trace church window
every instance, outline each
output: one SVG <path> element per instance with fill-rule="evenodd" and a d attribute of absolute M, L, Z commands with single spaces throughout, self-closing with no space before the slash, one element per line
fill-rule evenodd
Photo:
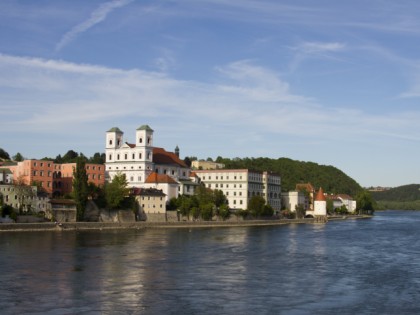
<path fill-rule="evenodd" d="M 134 177 L 132 175 L 130 178 L 131 183 L 132 182 L 134 181 Z"/>
<path fill-rule="evenodd" d="M 142 159 L 142 153 L 139 153 L 139 159 Z"/>
<path fill-rule="evenodd" d="M 142 143 L 142 138 L 139 138 L 139 143 Z"/>
<path fill-rule="evenodd" d="M 112 154 L 109 155 L 109 160 L 112 160 Z"/>
<path fill-rule="evenodd" d="M 112 145 L 113 142 L 111 138 L 109 141 L 109 145 Z"/>
<path fill-rule="evenodd" d="M 150 144 L 151 142 L 151 138 L 149 136 L 147 139 L 147 144 Z"/>
<path fill-rule="evenodd" d="M 118 153 L 117 155 L 117 160 L 121 159 L 120 158 L 120 155 Z"/>
<path fill-rule="evenodd" d="M 133 152 L 132 157 L 133 161 L 135 158 L 135 154 Z"/>

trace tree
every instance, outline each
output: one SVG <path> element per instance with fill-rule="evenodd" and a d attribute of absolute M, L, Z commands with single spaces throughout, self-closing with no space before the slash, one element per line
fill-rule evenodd
<path fill-rule="evenodd" d="M 299 204 L 295 206 L 296 217 L 299 219 L 304 218 L 306 213 L 306 211 L 304 205 L 300 204 Z"/>
<path fill-rule="evenodd" d="M 129 188 L 127 188 L 128 184 L 125 174 L 121 173 L 117 173 L 114 177 L 111 182 L 105 186 L 106 196 L 107 205 L 112 209 L 116 209 L 122 205 L 125 199 L 129 194 Z"/>
<path fill-rule="evenodd" d="M 102 153 L 97 152 L 97 153 L 94 154 L 89 160 L 90 163 L 97 164 L 104 164 L 105 162 L 105 153 L 100 154 Z"/>
<path fill-rule="evenodd" d="M 259 217 L 263 214 L 264 210 L 264 207 L 266 203 L 264 198 L 261 196 L 253 196 L 250 200 L 248 206 L 248 211 L 255 217 Z"/>
<path fill-rule="evenodd" d="M 10 156 L 9 155 L 6 151 L 1 148 L 0 149 L 0 158 L 7 160 L 10 160 Z"/>
<path fill-rule="evenodd" d="M 370 192 L 366 190 L 361 190 L 356 196 L 357 210 L 359 210 L 359 213 L 370 213 L 374 211 L 374 207 L 375 205 L 374 201 L 371 196 Z"/>
<path fill-rule="evenodd" d="M 74 199 L 76 203 L 77 215 L 77 220 L 79 221 L 83 220 L 85 210 L 88 198 L 89 191 L 88 186 L 88 179 L 85 166 L 85 160 L 82 158 L 77 158 L 76 163 L 76 168 L 72 171 L 74 172 L 73 183 L 73 193 Z"/>
<path fill-rule="evenodd" d="M 79 156 L 78 153 L 72 150 L 69 150 L 62 158 L 62 162 L 65 163 L 71 163 L 75 161 L 76 161 Z"/>
<path fill-rule="evenodd" d="M 21 162 L 25 159 L 24 158 L 19 152 L 17 153 L 15 153 L 17 154 L 13 156 L 13 160 L 17 162 Z"/>

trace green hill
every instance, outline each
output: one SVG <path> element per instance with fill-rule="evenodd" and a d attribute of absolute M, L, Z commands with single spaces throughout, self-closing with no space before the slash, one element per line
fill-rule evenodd
<path fill-rule="evenodd" d="M 229 169 L 244 168 L 257 171 L 271 171 L 281 175 L 283 191 L 289 191 L 294 190 L 297 183 L 305 183 L 309 182 L 317 189 L 321 186 L 327 193 L 338 193 L 347 194 L 354 197 L 362 188 L 357 182 L 335 167 L 331 166 L 320 165 L 312 162 L 305 162 L 284 158 L 273 159 L 260 157 L 261 158 L 242 158 L 228 159 L 219 157 L 216 162 L 225 164 L 225 167 Z"/>
<path fill-rule="evenodd" d="M 420 184 L 411 184 L 407 185 L 401 186 L 384 191 L 374 192 L 371 193 L 372 197 L 376 200 L 380 208 L 385 209 L 408 210 L 420 210 Z"/>

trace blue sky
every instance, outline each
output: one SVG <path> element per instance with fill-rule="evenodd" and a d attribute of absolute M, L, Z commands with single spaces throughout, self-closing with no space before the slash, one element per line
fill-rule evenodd
<path fill-rule="evenodd" d="M 148 123 L 155 131 L 154 145 L 172 151 L 178 144 L 182 156 L 213 157 L 284 157 L 338 167 L 364 186 L 396 186 L 420 182 L 420 1 L 356 0 L 351 1 L 211 0 L 159 1 L 125 0 L 71 0 L 1 0 L 0 5 L 0 107 L 2 115 L 0 147 L 12 155 L 19 152 L 26 158 L 54 157 L 71 149 L 89 156 L 104 151 L 106 131 L 115 125 L 124 131 L 125 140 L 133 143 L 136 127 Z"/>

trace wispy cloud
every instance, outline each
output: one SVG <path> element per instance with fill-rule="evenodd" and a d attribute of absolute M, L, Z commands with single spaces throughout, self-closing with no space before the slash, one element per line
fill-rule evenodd
<path fill-rule="evenodd" d="M 107 15 L 114 10 L 125 6 L 129 4 L 135 0 L 113 0 L 102 4 L 95 10 L 91 14 L 90 18 L 77 25 L 64 35 L 61 39 L 57 44 L 55 48 L 56 52 L 60 50 L 67 45 L 72 41 L 79 35 L 86 31 L 95 25 L 101 22 L 106 19 Z"/>

